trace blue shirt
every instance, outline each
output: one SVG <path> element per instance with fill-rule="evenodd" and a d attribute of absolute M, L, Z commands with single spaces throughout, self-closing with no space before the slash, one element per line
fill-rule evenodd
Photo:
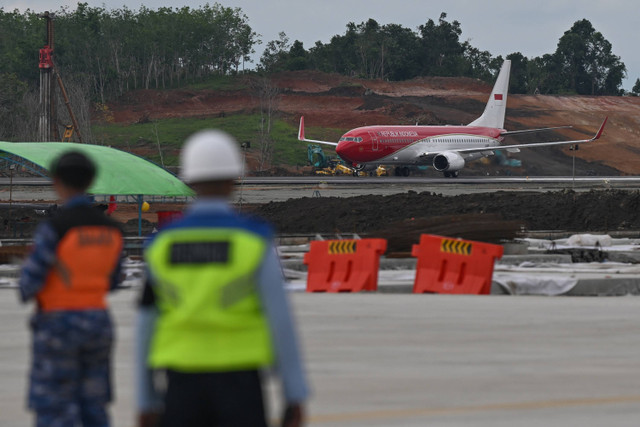
<path fill-rule="evenodd" d="M 258 290 L 271 332 L 276 358 L 276 366 L 282 380 L 285 398 L 288 403 L 300 403 L 308 398 L 309 392 L 303 368 L 292 317 L 284 289 L 284 279 L 276 250 L 272 243 L 257 274 Z M 142 306 L 137 321 L 137 349 L 136 353 L 138 406 L 141 411 L 156 409 L 160 406 L 161 398 L 152 386 L 151 372 L 147 366 L 148 355 L 157 312 L 156 307 Z M 222 214 L 237 216 L 225 199 L 198 199 L 190 206 L 182 220 L 168 227 L 173 228 L 189 227 L 195 224 L 199 226 L 217 226 L 215 220 L 207 218 L 218 217 Z M 265 226 L 261 234 L 269 228 Z"/>

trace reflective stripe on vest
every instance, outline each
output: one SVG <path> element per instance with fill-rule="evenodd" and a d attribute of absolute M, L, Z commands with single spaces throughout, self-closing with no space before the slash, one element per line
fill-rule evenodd
<path fill-rule="evenodd" d="M 123 240 L 121 232 L 115 228 L 104 226 L 81 226 L 72 228 L 63 236 L 56 249 L 56 260 L 54 266 L 47 275 L 44 287 L 37 295 L 39 307 L 43 311 L 97 309 L 106 309 L 106 296 L 110 289 L 111 277 L 117 265 L 123 246 Z"/>
<path fill-rule="evenodd" d="M 156 303 L 160 312 L 152 340 L 149 363 L 152 367 L 177 369 L 187 372 L 212 371 L 222 371 L 256 368 L 269 365 L 273 359 L 271 340 L 267 322 L 262 310 L 256 283 L 257 270 L 262 263 L 268 244 L 262 237 L 242 229 L 204 228 L 168 229 L 159 233 L 144 255 L 154 280 Z"/>

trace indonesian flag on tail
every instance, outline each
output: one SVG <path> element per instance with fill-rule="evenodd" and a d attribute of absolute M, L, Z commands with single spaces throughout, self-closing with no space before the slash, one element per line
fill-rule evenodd
<path fill-rule="evenodd" d="M 504 94 L 502 93 L 494 93 L 493 98 L 493 100 L 496 106 L 501 107 L 504 105 Z"/>

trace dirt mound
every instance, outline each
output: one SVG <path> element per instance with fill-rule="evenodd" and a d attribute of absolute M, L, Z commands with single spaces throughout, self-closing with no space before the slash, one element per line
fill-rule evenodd
<path fill-rule="evenodd" d="M 149 120 L 180 117 L 216 117 L 225 114 L 249 111 L 257 106 L 257 102 L 247 91 L 221 91 L 203 90 L 199 91 L 189 90 L 140 90 L 127 93 L 116 102 L 109 104 L 113 121 L 117 123 L 137 123 L 143 120 Z"/>
<path fill-rule="evenodd" d="M 516 237 L 522 228 L 520 221 L 506 221 L 494 214 L 467 214 L 463 215 L 453 215 L 428 218 L 412 218 L 389 224 L 384 229 L 375 231 L 375 236 L 387 240 L 387 253 L 411 252 L 412 245 L 418 242 L 422 234 L 433 234 L 447 236 L 455 236 L 463 239 L 495 243 L 512 240 Z"/>
<path fill-rule="evenodd" d="M 333 232 L 374 234 L 387 229 L 388 224 L 401 221 L 465 214 L 482 215 L 494 215 L 505 221 L 517 221 L 529 230 L 609 231 L 613 230 L 640 229 L 640 191 L 603 190 L 578 193 L 570 191 L 539 193 L 523 193 L 503 192 L 463 195 L 447 197 L 438 194 L 409 192 L 390 196 L 361 196 L 350 198 L 310 198 L 294 199 L 284 202 L 273 202 L 259 207 L 254 211 L 274 224 L 280 233 L 302 233 Z"/>
<path fill-rule="evenodd" d="M 462 77 L 461 78 L 447 77 L 418 77 L 410 80 L 399 82 L 392 82 L 380 80 L 369 80 L 363 83 L 366 87 L 378 94 L 395 97 L 414 96 L 467 96 L 482 95 L 491 91 L 492 86 L 480 80 Z"/>
<path fill-rule="evenodd" d="M 326 93 L 329 95 L 338 96 L 361 97 L 368 91 L 361 85 L 345 85 L 332 88 Z"/>
<path fill-rule="evenodd" d="M 338 74 L 324 73 L 317 71 L 303 70 L 305 71 L 299 71 L 283 72 L 275 74 L 272 79 L 278 87 L 284 90 L 290 90 L 296 92 L 318 93 L 328 91 L 333 88 L 339 86 L 350 79 L 346 77 Z"/>

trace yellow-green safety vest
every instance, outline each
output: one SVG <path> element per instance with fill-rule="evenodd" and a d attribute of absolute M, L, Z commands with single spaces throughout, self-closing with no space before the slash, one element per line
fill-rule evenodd
<path fill-rule="evenodd" d="M 268 243 L 260 236 L 244 229 L 204 228 L 177 228 L 160 232 L 144 254 L 154 281 L 154 291 L 159 314 L 151 344 L 149 363 L 152 368 L 167 368 L 187 372 L 212 372 L 259 368 L 270 364 L 274 359 L 268 323 L 262 309 L 257 289 L 256 274 L 264 258 Z"/>

